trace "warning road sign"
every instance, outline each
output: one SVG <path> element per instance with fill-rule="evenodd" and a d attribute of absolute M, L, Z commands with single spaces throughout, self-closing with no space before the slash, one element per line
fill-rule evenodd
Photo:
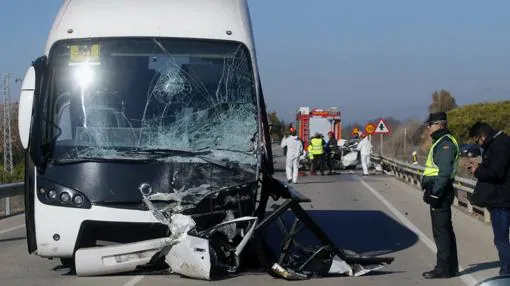
<path fill-rule="evenodd" d="M 365 130 L 367 134 L 373 134 L 375 131 L 375 127 L 372 123 L 368 123 L 365 127 Z"/>
<path fill-rule="evenodd" d="M 376 131 L 375 129 L 374 134 L 386 134 L 390 133 L 390 131 L 387 125 L 382 118 L 379 122 L 376 126 Z"/>
<path fill-rule="evenodd" d="M 353 136 L 359 134 L 359 130 L 358 127 L 355 127 L 352 131 L 351 133 Z"/>

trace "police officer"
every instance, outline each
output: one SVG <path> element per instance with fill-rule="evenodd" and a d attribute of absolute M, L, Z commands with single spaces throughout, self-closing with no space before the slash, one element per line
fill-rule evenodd
<path fill-rule="evenodd" d="M 441 278 L 448 278 L 456 276 L 459 268 L 457 250 L 456 239 L 451 220 L 451 206 L 455 197 L 453 183 L 458 166 L 460 151 L 456 140 L 450 133 L 447 127 L 447 115 L 443 112 L 439 113 L 431 113 L 427 121 L 429 133 L 433 140 L 433 144 L 430 150 L 423 175 L 422 188 L 425 190 L 423 200 L 430 205 L 430 211 L 432 226 L 434 240 L 437 248 L 436 265 L 433 270 L 423 273 L 424 278 L 428 279 Z"/>

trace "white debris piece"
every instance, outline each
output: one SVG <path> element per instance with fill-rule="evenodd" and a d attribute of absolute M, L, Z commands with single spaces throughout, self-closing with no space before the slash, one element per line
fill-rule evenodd
<path fill-rule="evenodd" d="M 191 217 L 191 216 L 180 214 L 175 214 L 171 216 L 170 226 L 169 226 L 171 233 L 170 239 L 174 240 L 178 242 L 182 241 L 190 230 L 195 227 L 196 223 L 195 222 Z"/>
<path fill-rule="evenodd" d="M 184 240 L 171 248 L 165 259 L 165 261 L 174 272 L 187 277 L 208 280 L 210 279 L 211 271 L 211 258 L 209 248 L 209 241 L 206 239 L 193 236 L 187 236 Z"/>
<path fill-rule="evenodd" d="M 333 258 L 332 263 L 328 272 L 330 274 L 346 274 L 349 276 L 353 276 L 353 271 L 349 264 L 348 264 L 343 260 L 336 255 Z"/>

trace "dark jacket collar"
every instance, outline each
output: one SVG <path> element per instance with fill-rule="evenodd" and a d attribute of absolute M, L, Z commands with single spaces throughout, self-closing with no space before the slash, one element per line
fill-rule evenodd
<path fill-rule="evenodd" d="M 488 136 L 487 137 L 485 141 L 481 146 L 483 149 L 487 149 L 488 147 L 492 142 L 496 136 L 500 134 L 502 132 L 494 131 Z"/>
<path fill-rule="evenodd" d="M 440 129 L 432 133 L 431 136 L 434 142 L 435 141 L 436 141 L 445 135 L 450 134 L 450 131 L 446 128 L 442 129 Z"/>

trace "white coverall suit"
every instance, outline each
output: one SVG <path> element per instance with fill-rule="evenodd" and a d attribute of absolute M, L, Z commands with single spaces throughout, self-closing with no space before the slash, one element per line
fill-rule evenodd
<path fill-rule="evenodd" d="M 372 145 L 367 136 L 364 139 L 360 141 L 357 147 L 357 150 L 360 151 L 361 163 L 362 163 L 363 173 L 365 175 L 369 175 L 368 170 L 370 163 L 370 156 L 372 149 Z"/>
<path fill-rule="evenodd" d="M 297 136 L 289 136 L 282 140 L 281 146 L 282 148 L 287 147 L 286 164 L 286 176 L 288 181 L 292 181 L 292 183 L 297 183 L 299 163 L 299 159 L 303 152 L 303 145 Z"/>

